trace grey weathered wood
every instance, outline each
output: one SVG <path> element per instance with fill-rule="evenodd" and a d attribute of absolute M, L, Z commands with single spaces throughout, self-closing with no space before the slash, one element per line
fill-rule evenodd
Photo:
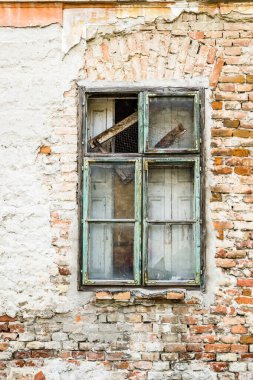
<path fill-rule="evenodd" d="M 155 148 L 167 148 L 172 145 L 175 141 L 177 139 L 181 137 L 186 131 L 186 130 L 180 122 L 177 127 L 174 128 L 163 137 L 155 146 Z"/>
<path fill-rule="evenodd" d="M 194 267 L 193 252 L 192 228 L 191 223 L 187 224 L 171 223 L 165 223 L 166 220 L 185 221 L 192 220 L 193 214 L 193 179 L 190 168 L 171 168 L 167 167 L 163 168 L 154 168 L 149 171 L 148 196 L 149 238 L 149 272 L 156 276 L 161 275 L 154 280 L 161 279 L 170 273 L 171 278 L 166 279 L 179 280 L 185 279 L 195 271 L 191 268 Z M 160 220 L 164 224 L 158 223 L 150 224 L 151 217 L 154 220 Z"/>
<path fill-rule="evenodd" d="M 98 135 L 93 138 L 89 140 L 89 143 L 92 148 L 96 148 L 97 143 L 101 144 L 107 141 L 113 137 L 114 137 L 120 133 L 134 124 L 138 121 L 138 114 L 139 113 L 135 112 L 121 121 L 116 124 L 115 124 L 110 128 L 104 131 Z"/>
<path fill-rule="evenodd" d="M 78 112 L 77 116 L 78 124 L 77 122 L 78 134 L 78 162 L 77 166 L 78 174 L 77 197 L 78 209 L 78 221 L 79 219 L 78 228 L 79 243 L 78 256 L 78 261 L 80 270 L 78 270 L 78 286 L 80 290 L 82 286 L 82 277 L 83 257 L 83 224 L 79 222 L 82 220 L 83 206 L 83 175 L 82 168 L 83 164 L 84 148 L 83 142 L 84 138 L 84 123 L 85 121 L 83 109 L 85 100 L 85 96 L 84 92 L 82 88 L 78 87 Z"/>
<path fill-rule="evenodd" d="M 113 233 L 110 227 L 106 223 L 98 224 L 90 223 L 89 236 L 89 278 L 101 278 L 110 279 L 112 275 L 113 263 Z M 89 200 L 91 220 L 100 218 L 108 220 L 114 215 L 113 192 L 113 179 L 112 172 L 101 165 L 95 165 L 91 167 L 91 178 Z"/>
<path fill-rule="evenodd" d="M 134 177 L 134 175 L 131 170 L 130 172 L 129 169 L 130 168 L 115 167 L 115 170 L 117 174 L 120 178 L 123 183 L 126 184 L 132 181 Z M 103 148 L 101 144 L 96 141 L 98 140 L 95 140 L 94 143 L 97 148 L 98 148 L 101 153 L 107 153 L 107 151 Z"/>
<path fill-rule="evenodd" d="M 114 116 L 115 112 L 114 107 L 114 100 L 106 98 L 100 99 L 89 99 L 87 106 L 88 115 L 87 122 L 88 120 L 87 131 L 87 142 L 95 137 L 99 135 L 103 132 L 108 130 L 111 126 L 115 124 Z M 112 143 L 104 144 L 103 148 L 108 152 L 112 149 L 113 151 L 113 141 Z M 91 150 L 90 147 L 87 147 L 89 152 Z"/>

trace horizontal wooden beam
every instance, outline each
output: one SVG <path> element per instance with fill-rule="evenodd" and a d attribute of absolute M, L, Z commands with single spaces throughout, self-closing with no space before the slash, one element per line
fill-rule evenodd
<path fill-rule="evenodd" d="M 111 127 L 93 138 L 89 140 L 89 145 L 90 143 L 91 148 L 95 148 L 98 144 L 101 144 L 116 136 L 117 135 L 137 122 L 138 120 L 138 112 L 135 112 L 121 121 Z"/>

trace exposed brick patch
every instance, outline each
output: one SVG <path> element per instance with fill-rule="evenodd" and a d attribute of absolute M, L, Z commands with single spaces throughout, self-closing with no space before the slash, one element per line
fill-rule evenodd
<path fill-rule="evenodd" d="M 34 380 L 46 380 L 46 378 L 42 371 L 38 372 L 34 377 Z"/>
<path fill-rule="evenodd" d="M 51 154 L 51 148 L 50 146 L 46 146 L 44 145 L 40 147 L 39 153 L 44 154 Z"/>

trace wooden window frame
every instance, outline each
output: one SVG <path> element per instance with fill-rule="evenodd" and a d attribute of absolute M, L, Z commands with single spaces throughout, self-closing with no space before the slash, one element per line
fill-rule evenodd
<path fill-rule="evenodd" d="M 205 94 L 203 88 L 196 87 L 192 88 L 145 87 L 133 86 L 126 87 L 122 86 L 116 87 L 106 86 L 102 88 L 95 86 L 91 87 L 79 87 L 79 103 L 78 114 L 79 118 L 78 159 L 78 167 L 79 177 L 77 194 L 80 223 L 79 224 L 79 263 L 81 269 L 78 273 L 80 290 L 89 289 L 95 286 L 103 287 L 114 286 L 148 287 L 161 286 L 168 287 L 172 286 L 185 287 L 205 287 L 205 212 L 204 208 L 205 200 L 204 195 L 205 179 L 203 175 L 204 159 L 204 151 L 202 141 L 202 137 L 204 126 L 204 114 L 205 110 L 204 103 Z M 195 257 L 196 267 L 194 280 L 186 281 L 153 281 L 147 278 L 147 222 L 145 218 L 147 199 L 146 188 L 147 184 L 147 165 L 151 162 L 182 165 L 191 163 L 194 167 L 195 231 L 194 235 L 195 241 Z M 88 206 L 88 183 L 89 164 L 93 162 L 100 163 L 104 162 L 123 163 L 135 162 L 135 209 L 134 276 L 134 280 L 92 280 L 88 278 L 87 256 L 88 250 L 88 222 L 87 218 Z M 138 119 L 139 141 L 139 153 L 118 154 L 102 154 L 88 153 L 86 149 L 86 141 L 87 95 L 107 95 L 112 97 L 119 94 L 127 95 L 131 93 L 138 94 Z M 194 97 L 194 131 L 196 143 L 194 149 L 163 150 L 159 149 L 147 150 L 148 122 L 148 99 L 152 96 L 189 96 Z"/>

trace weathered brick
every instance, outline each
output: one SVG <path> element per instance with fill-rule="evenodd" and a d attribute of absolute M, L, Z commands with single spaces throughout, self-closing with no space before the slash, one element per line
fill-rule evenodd
<path fill-rule="evenodd" d="M 246 327 L 242 325 L 236 325 L 231 327 L 231 332 L 235 334 L 244 334 L 248 332 L 248 331 Z"/>
<path fill-rule="evenodd" d="M 248 287 L 253 287 L 253 278 L 238 278 L 237 281 L 237 285 L 241 287 L 245 286 Z"/>
<path fill-rule="evenodd" d="M 138 362 L 134 362 L 134 366 L 136 369 L 145 370 L 150 370 L 152 367 L 152 362 L 150 361 L 136 361 Z"/>
<path fill-rule="evenodd" d="M 51 154 L 52 151 L 50 146 L 44 146 L 44 145 L 40 147 L 39 153 L 48 155 Z"/>
<path fill-rule="evenodd" d="M 214 327 L 213 325 L 202 325 L 197 326 L 191 326 L 190 329 L 191 332 L 197 334 L 201 334 L 209 332 L 212 332 Z"/>
<path fill-rule="evenodd" d="M 4 351 L 8 349 L 10 345 L 10 344 L 6 342 L 7 343 L 0 342 L 0 351 Z"/>
<path fill-rule="evenodd" d="M 110 292 L 98 291 L 100 292 L 96 292 L 96 299 L 99 300 L 105 300 L 112 299 L 112 294 Z"/>
<path fill-rule="evenodd" d="M 227 370 L 228 368 L 228 363 L 224 362 L 212 362 L 214 363 L 210 363 L 210 364 L 212 368 L 215 372 L 223 372 Z"/>
<path fill-rule="evenodd" d="M 217 267 L 220 267 L 225 269 L 230 268 L 232 268 L 236 266 L 236 262 L 234 260 L 230 259 L 216 259 L 216 263 Z"/>
<path fill-rule="evenodd" d="M 121 292 L 113 294 L 113 299 L 119 301 L 128 301 L 130 299 L 131 295 L 129 291 L 125 292 Z"/>
<path fill-rule="evenodd" d="M 34 380 L 46 380 L 46 378 L 43 372 L 41 371 L 39 371 L 36 375 L 35 373 Z"/>
<path fill-rule="evenodd" d="M 229 129 L 224 129 L 221 128 L 217 129 L 212 129 L 212 137 L 231 137 L 233 135 L 233 131 Z"/>
<path fill-rule="evenodd" d="M 246 83 L 253 84 L 253 75 L 246 75 Z"/>
<path fill-rule="evenodd" d="M 245 336 L 241 336 L 240 341 L 242 344 L 252 344 L 253 342 L 253 335 L 249 336 L 251 335 L 243 335 Z"/>
<path fill-rule="evenodd" d="M 14 322 L 15 320 L 15 318 L 13 318 L 7 315 L 1 315 L 0 318 L 0 322 Z"/>
<path fill-rule="evenodd" d="M 238 304 L 253 304 L 253 298 L 251 297 L 238 297 L 235 299 Z"/>
<path fill-rule="evenodd" d="M 230 83 L 245 83 L 245 77 L 244 75 L 240 75 L 230 76 L 222 75 L 219 80 L 221 81 L 219 82 Z"/>
<path fill-rule="evenodd" d="M 222 108 L 223 103 L 221 102 L 215 101 L 217 102 L 213 102 L 212 105 L 212 109 L 215 110 L 221 110 Z"/>
<path fill-rule="evenodd" d="M 194 32 L 190 32 L 189 35 L 192 39 L 200 40 L 204 38 L 204 32 L 202 31 L 192 31 Z"/>
<path fill-rule="evenodd" d="M 240 353 L 244 353 L 248 352 L 248 345 L 236 344 L 232 344 L 231 347 L 231 352 Z"/>
<path fill-rule="evenodd" d="M 232 347 L 228 344 L 206 344 L 205 347 L 205 351 L 210 352 L 229 352 L 231 348 Z"/>
<path fill-rule="evenodd" d="M 227 128 L 238 128 L 240 123 L 240 120 L 235 119 L 235 120 L 228 119 L 224 119 L 224 126 Z"/>
<path fill-rule="evenodd" d="M 101 360 L 103 361 L 105 356 L 104 352 L 87 352 L 86 357 L 88 361 L 101 361 Z"/>
<path fill-rule="evenodd" d="M 192 352 L 201 352 L 203 349 L 202 345 L 197 343 L 193 343 L 191 344 L 187 344 L 186 346 L 186 350 Z"/>
<path fill-rule="evenodd" d="M 185 344 L 175 343 L 169 343 L 171 344 L 166 344 L 164 347 L 164 351 L 167 352 L 185 352 L 186 350 L 186 346 Z"/>
<path fill-rule="evenodd" d="M 167 299 L 172 300 L 182 300 L 186 297 L 185 296 L 184 292 L 167 292 L 166 297 Z"/>

